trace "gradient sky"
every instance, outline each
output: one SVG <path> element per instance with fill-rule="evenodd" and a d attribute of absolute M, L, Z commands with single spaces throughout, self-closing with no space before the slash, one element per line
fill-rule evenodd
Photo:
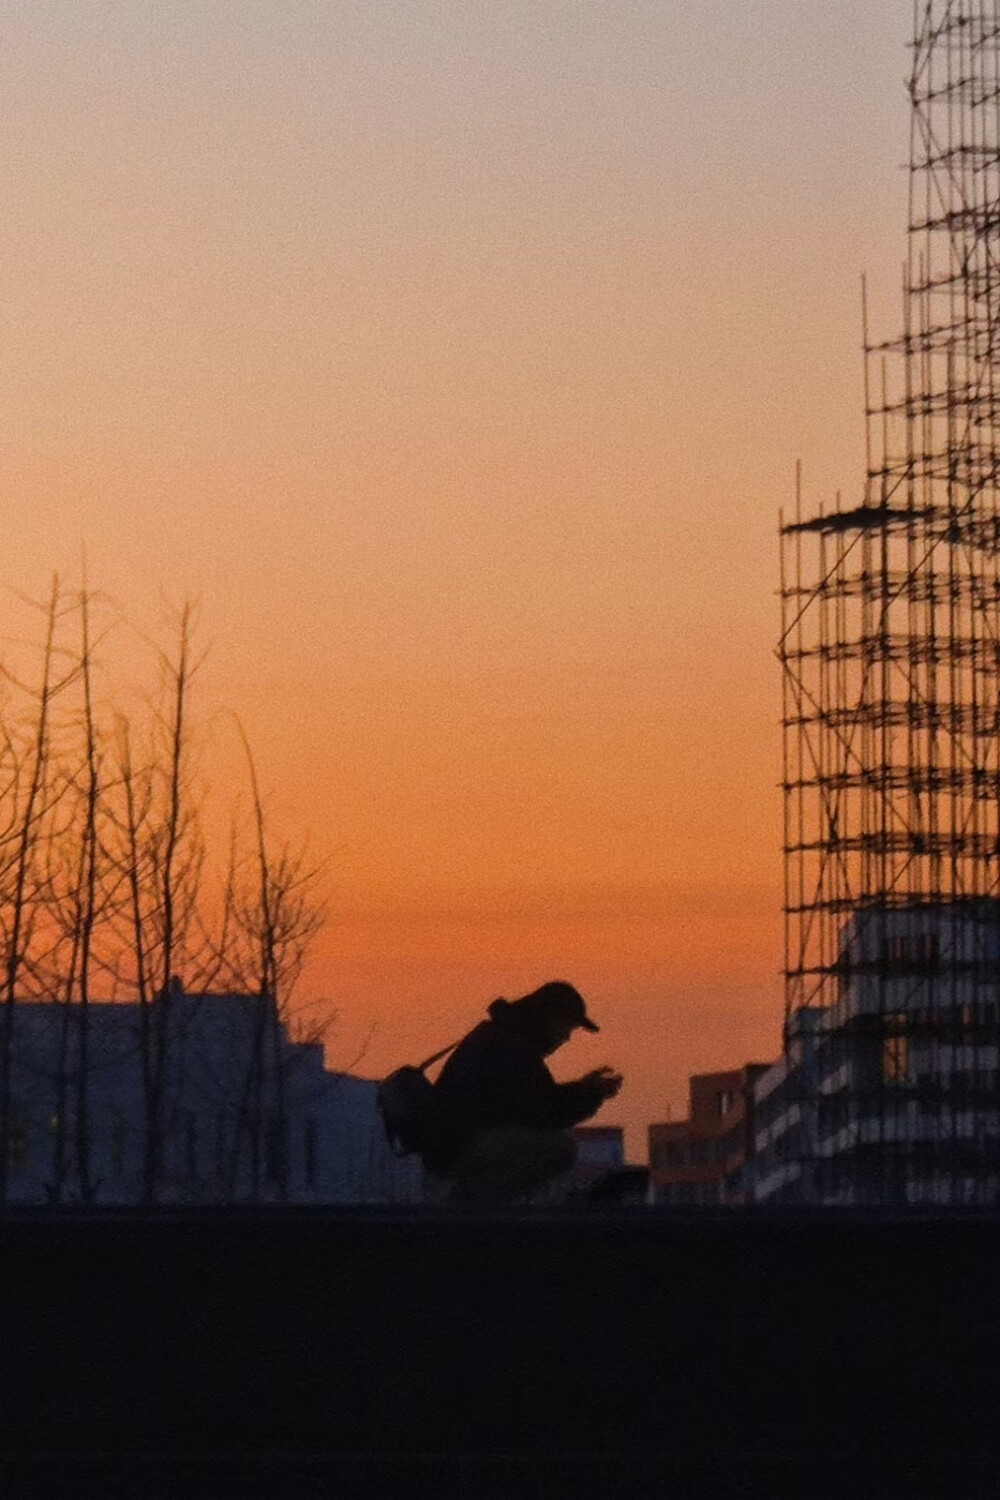
<path fill-rule="evenodd" d="M 7 0 L 0 15 L 0 451 L 7 589 L 42 595 L 53 568 L 72 578 L 85 544 L 90 578 L 153 623 L 160 599 L 198 595 L 210 657 L 199 682 L 200 711 L 240 710 L 276 825 L 326 855 L 331 918 L 302 991 L 336 1009 L 328 1059 L 374 1075 L 435 1050 L 473 1024 L 488 1001 L 558 976 L 578 983 L 605 1029 L 559 1054 L 562 1076 L 610 1061 L 626 1071 L 627 1087 L 601 1119 L 626 1121 L 636 1155 L 646 1121 L 685 1111 L 687 1074 L 774 1056 L 781 1044 L 777 526 L 800 457 L 809 504 L 862 483 L 860 272 L 868 270 L 876 332 L 896 332 L 905 221 L 909 0 L 227 0 Z M 0 627 L 16 632 L 16 606 L 2 602 Z"/>

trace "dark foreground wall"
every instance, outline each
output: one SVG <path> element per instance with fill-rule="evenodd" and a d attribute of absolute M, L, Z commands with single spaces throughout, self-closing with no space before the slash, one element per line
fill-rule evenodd
<path fill-rule="evenodd" d="M 8 1216 L 0 1220 L 0 1314 L 5 1366 L 0 1404 L 0 1492 L 57 1494 L 598 1495 L 793 1494 L 815 1497 L 887 1493 L 957 1496 L 1000 1493 L 1000 1315 L 1000 1219 L 676 1214 L 642 1210 L 449 1217 L 426 1211 L 274 1211 Z"/>

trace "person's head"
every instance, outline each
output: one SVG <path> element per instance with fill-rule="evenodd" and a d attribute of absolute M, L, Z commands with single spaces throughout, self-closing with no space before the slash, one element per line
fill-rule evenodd
<path fill-rule="evenodd" d="M 503 1009 L 527 1025 L 537 1038 L 544 1055 L 549 1055 L 563 1045 L 578 1027 L 596 1033 L 600 1028 L 588 1017 L 582 995 L 571 985 L 562 981 L 552 981 L 513 1002 L 507 1002 Z M 494 1007 L 490 1006 L 490 1013 L 495 1016 Z"/>

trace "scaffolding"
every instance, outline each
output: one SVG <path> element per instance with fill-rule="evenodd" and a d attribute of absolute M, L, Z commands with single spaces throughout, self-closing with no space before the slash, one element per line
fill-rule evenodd
<path fill-rule="evenodd" d="M 780 523 L 783 670 L 786 1038 L 803 1008 L 822 1008 L 820 1081 L 813 1127 L 798 1138 L 820 1177 L 816 1195 L 850 1200 L 1000 1201 L 997 1022 L 1000 993 L 1000 372 L 1000 0 L 917 0 L 913 21 L 908 243 L 901 338 L 873 344 L 863 311 L 867 479 L 860 499 L 804 513 L 799 479 L 794 517 Z"/>

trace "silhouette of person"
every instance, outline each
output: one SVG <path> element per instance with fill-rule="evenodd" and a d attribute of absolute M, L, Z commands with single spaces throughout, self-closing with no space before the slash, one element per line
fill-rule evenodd
<path fill-rule="evenodd" d="M 608 1066 L 595 1069 L 574 1082 L 557 1083 L 543 1061 L 568 1041 L 577 1027 L 596 1033 L 600 1028 L 588 1017 L 582 996 L 572 985 L 555 980 L 514 1001 L 499 998 L 488 1007 L 488 1017 L 461 1042 L 446 1063 L 435 1086 L 436 1124 L 431 1145 L 422 1155 L 427 1173 L 451 1182 L 447 1202 L 502 1203 L 529 1195 L 573 1167 L 576 1157 L 576 1142 L 569 1128 L 592 1116 L 603 1103 L 618 1094 L 623 1078 Z"/>

